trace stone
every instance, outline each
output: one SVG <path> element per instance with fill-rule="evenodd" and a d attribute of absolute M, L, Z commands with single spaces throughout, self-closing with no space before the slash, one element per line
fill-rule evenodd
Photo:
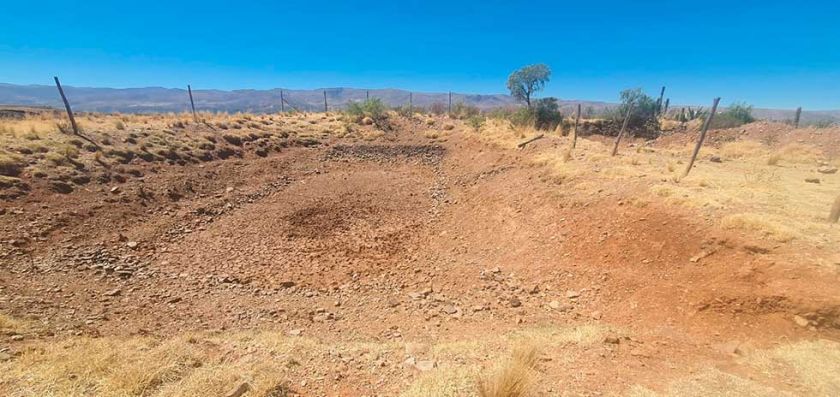
<path fill-rule="evenodd" d="M 549 305 L 549 308 L 556 310 L 560 309 L 561 305 L 560 301 L 554 300 L 550 302 L 549 301 L 548 307 Z"/>
<path fill-rule="evenodd" d="M 278 287 L 284 289 L 290 288 L 295 286 L 296 285 L 295 282 L 287 280 L 288 281 L 283 281 L 278 284 Z"/>
<path fill-rule="evenodd" d="M 138 247 L 139 243 L 135 241 L 130 241 L 126 243 L 126 246 L 129 248 L 134 249 Z"/>
<path fill-rule="evenodd" d="M 437 363 L 433 360 L 421 360 L 416 362 L 415 367 L 417 369 L 422 372 L 426 372 L 431 370 L 437 367 Z"/>
<path fill-rule="evenodd" d="M 116 194 L 120 192 L 120 187 L 118 186 L 114 186 L 109 190 L 111 194 Z"/>
<path fill-rule="evenodd" d="M 242 382 L 225 395 L 225 397 L 240 397 L 247 393 L 251 388 L 250 384 L 246 382 Z"/>
<path fill-rule="evenodd" d="M 105 294 L 103 295 L 111 297 L 117 296 L 121 294 L 121 289 L 118 288 L 116 289 L 105 292 Z"/>
<path fill-rule="evenodd" d="M 604 338 L 604 343 L 611 344 L 620 344 L 620 340 L 618 337 L 612 336 L 608 336 Z"/>
<path fill-rule="evenodd" d="M 805 182 L 808 183 L 813 183 L 818 184 L 821 182 L 819 178 L 805 178 Z"/>
<path fill-rule="evenodd" d="M 572 290 L 568 290 L 566 294 L 566 297 L 570 299 L 574 299 L 579 297 L 580 295 L 580 293 L 576 291 Z"/>
<path fill-rule="evenodd" d="M 14 357 L 12 355 L 6 352 L 0 352 L 0 362 L 4 362 L 9 361 Z"/>
<path fill-rule="evenodd" d="M 521 301 L 517 298 L 511 298 L 509 301 L 510 306 L 514 308 L 522 306 L 521 305 Z"/>
<path fill-rule="evenodd" d="M 809 326 L 810 322 L 805 318 L 801 316 L 797 315 L 793 315 L 793 319 L 796 324 L 801 327 L 805 327 Z"/>
<path fill-rule="evenodd" d="M 828 165 L 822 165 L 824 166 L 820 166 L 817 170 L 817 172 L 824 174 L 835 174 L 838 170 L 838 168 L 834 166 Z"/>
<path fill-rule="evenodd" d="M 24 338 L 24 336 L 19 334 L 14 334 L 16 335 L 12 335 L 10 339 L 13 341 L 22 341 Z"/>
<path fill-rule="evenodd" d="M 362 120 L 362 124 L 366 125 L 370 125 L 374 124 L 374 120 L 370 117 L 364 117 Z"/>
<path fill-rule="evenodd" d="M 709 158 L 710 163 L 711 162 L 717 163 L 721 163 L 722 161 L 721 157 L 719 156 L 714 155 Z"/>
<path fill-rule="evenodd" d="M 72 186 L 65 182 L 59 181 L 53 181 L 50 185 L 50 190 L 57 193 L 62 194 L 68 194 L 74 191 Z"/>
<path fill-rule="evenodd" d="M 291 336 L 299 336 L 302 334 L 303 330 L 301 329 L 294 329 L 287 332 L 287 334 Z"/>

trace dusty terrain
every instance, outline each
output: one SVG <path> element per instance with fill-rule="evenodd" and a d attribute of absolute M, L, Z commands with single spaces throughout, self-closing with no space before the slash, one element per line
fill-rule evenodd
<path fill-rule="evenodd" d="M 679 179 L 695 133 L 676 133 L 652 142 L 628 139 L 617 157 L 609 157 L 609 142 L 601 137 L 582 137 L 568 157 L 569 138 L 554 133 L 519 150 L 514 144 L 533 133 L 491 119 L 477 130 L 447 117 L 393 115 L 390 132 L 345 122 L 337 113 L 260 116 L 236 115 L 196 124 L 184 116 L 87 116 L 86 132 L 95 142 L 110 141 L 99 156 L 68 136 L 38 132 L 38 119 L 4 135 L 4 156 L 23 165 L 5 176 L 0 215 L 0 390 L 5 395 L 135 395 L 152 396 L 233 395 L 242 386 L 246 396 L 475 395 L 478 379 L 496 376 L 523 345 L 537 353 L 528 374 L 531 395 L 837 395 L 840 391 L 840 229 L 824 220 L 840 189 L 840 174 L 836 173 L 839 131 L 756 123 L 732 130 L 714 131 L 690 176 Z M 16 150 L 36 144 L 47 150 Z"/>

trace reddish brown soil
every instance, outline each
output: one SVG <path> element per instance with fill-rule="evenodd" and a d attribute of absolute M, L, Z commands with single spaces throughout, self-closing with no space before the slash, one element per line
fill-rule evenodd
<path fill-rule="evenodd" d="M 45 326 L 41 336 L 151 334 L 165 336 L 181 331 L 257 328 L 296 330 L 327 340 L 440 340 L 481 333 L 503 332 L 527 325 L 604 323 L 634 337 L 616 349 L 594 348 L 575 360 L 575 373 L 557 371 L 573 393 L 619 392 L 631 384 L 659 385 L 700 362 L 732 360 L 719 346 L 737 340 L 760 346 L 800 338 L 840 336 L 840 298 L 837 271 L 803 266 L 795 249 L 728 234 L 692 212 L 656 203 L 641 207 L 629 204 L 642 187 L 628 183 L 605 183 L 598 192 L 577 190 L 574 181 L 560 184 L 540 168 L 524 164 L 521 152 L 497 149 L 456 134 L 440 145 L 407 133 L 393 133 L 382 140 L 362 143 L 334 141 L 312 148 L 290 148 L 266 158 L 254 157 L 183 166 L 164 166 L 111 192 L 108 185 L 63 195 L 37 190 L 18 200 L 3 202 L 0 243 L 0 312 L 41 321 Z M 350 373 L 340 380 L 342 389 L 361 394 L 373 392 L 369 375 Z M 794 313 L 811 316 L 818 325 L 807 330 L 791 321 Z M 560 311 L 546 307 L 554 300 L 564 303 Z M 12 348 L 27 341 L 1 340 Z"/>

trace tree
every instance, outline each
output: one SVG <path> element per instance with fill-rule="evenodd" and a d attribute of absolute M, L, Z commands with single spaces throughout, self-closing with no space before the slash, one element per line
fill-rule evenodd
<path fill-rule="evenodd" d="M 645 94 L 639 87 L 635 89 L 629 89 L 625 90 L 620 93 L 621 104 L 613 114 L 613 118 L 619 121 L 623 120 L 626 114 L 628 107 L 632 106 L 630 117 L 628 121 L 628 127 L 633 128 L 658 129 L 656 117 L 657 107 L 657 102 L 651 97 Z"/>
<path fill-rule="evenodd" d="M 528 107 L 531 108 L 531 97 L 534 93 L 543 89 L 545 85 L 545 83 L 549 81 L 551 72 L 550 68 L 544 64 L 536 64 L 523 67 L 513 72 L 508 78 L 507 87 L 510 91 L 512 96 L 518 100 L 525 101 Z"/>

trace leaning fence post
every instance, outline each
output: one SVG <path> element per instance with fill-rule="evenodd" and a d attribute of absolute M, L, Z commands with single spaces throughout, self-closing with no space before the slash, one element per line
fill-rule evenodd
<path fill-rule="evenodd" d="M 697 156 L 704 141 L 707 131 L 716 112 L 717 107 L 721 98 L 718 97 L 713 100 L 712 108 L 707 118 L 704 123 L 699 137 L 687 167 L 683 175 L 683 178 L 687 176 L 692 168 Z"/>
<path fill-rule="evenodd" d="M 324 102 L 324 112 L 328 112 L 328 110 L 327 95 L 326 90 L 323 90 Z"/>
<path fill-rule="evenodd" d="M 574 149 L 576 145 L 576 141 L 578 136 L 578 129 L 579 121 L 581 113 L 581 104 L 577 104 L 576 116 L 575 119 L 571 148 Z"/>
<path fill-rule="evenodd" d="M 195 123 L 196 122 L 198 122 L 198 118 L 197 117 L 195 108 L 194 103 L 193 97 L 191 89 L 191 87 L 188 83 L 188 90 L 190 102 L 191 104 L 191 108 Z"/>
<path fill-rule="evenodd" d="M 666 98 L 666 99 L 663 112 L 661 113 L 666 116 L 669 108 L 670 98 Z"/>
<path fill-rule="evenodd" d="M 75 135 L 87 141 L 93 145 L 98 149 L 102 148 L 95 142 L 81 133 L 76 122 L 69 102 L 65 94 L 57 76 L 54 76 L 55 83 L 65 106 L 66 111 L 68 115 L 74 135 Z"/>
<path fill-rule="evenodd" d="M 799 126 L 800 119 L 802 108 L 800 107 L 799 106 L 796 110 L 794 121 L 794 124 L 795 128 L 798 128 Z"/>
<path fill-rule="evenodd" d="M 66 111 L 68 115 L 74 134 L 79 135 L 79 131 L 71 107 L 67 98 L 66 97 L 62 87 L 57 76 L 54 76 L 54 79 L 59 92 L 65 106 Z"/>
<path fill-rule="evenodd" d="M 628 108 L 620 131 L 615 141 L 611 156 L 615 156 L 618 150 L 619 144 L 622 138 L 628 123 L 632 110 L 633 106 L 632 102 L 628 103 Z"/>
<path fill-rule="evenodd" d="M 660 115 L 662 113 L 662 109 L 664 93 L 666 88 L 665 86 L 662 86 L 659 98 L 657 102 L 657 106 L 655 112 L 654 112 L 656 116 Z"/>
<path fill-rule="evenodd" d="M 840 218 L 840 196 L 838 196 L 835 200 L 830 212 L 830 214 L 828 220 L 831 223 L 837 223 Z"/>

